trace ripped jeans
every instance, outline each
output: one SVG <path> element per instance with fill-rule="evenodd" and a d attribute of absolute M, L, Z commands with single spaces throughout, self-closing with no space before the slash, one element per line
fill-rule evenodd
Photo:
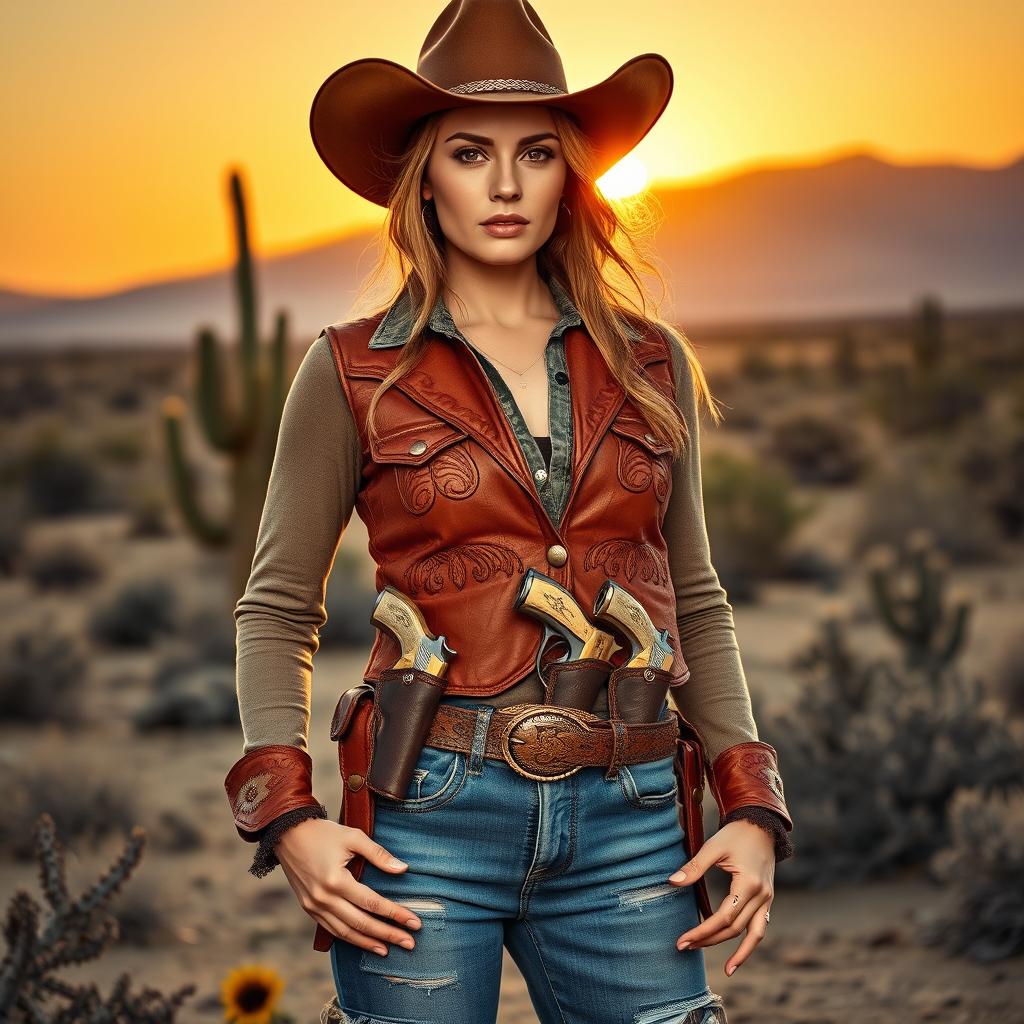
<path fill-rule="evenodd" d="M 483 757 L 486 729 L 494 707 L 467 696 L 444 699 L 479 712 L 472 754 L 424 747 L 404 800 L 377 797 L 373 837 L 410 867 L 395 875 L 366 862 L 362 882 L 415 912 L 423 923 L 411 950 L 389 943 L 386 957 L 336 938 L 330 952 L 337 996 L 334 1019 L 356 1024 L 494 1024 L 497 1014 L 504 945 L 523 975 L 540 1024 L 726 1024 L 721 998 L 707 987 L 703 949 L 676 950 L 678 936 L 699 923 L 693 888 L 671 885 L 666 879 L 687 860 L 676 805 L 676 784 L 671 757 L 621 768 L 617 779 L 606 780 L 604 767 L 588 766 L 562 780 L 536 781 L 521 776 L 501 760 Z"/>

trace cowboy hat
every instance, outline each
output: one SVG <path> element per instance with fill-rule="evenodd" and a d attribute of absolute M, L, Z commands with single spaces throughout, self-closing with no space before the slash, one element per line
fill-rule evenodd
<path fill-rule="evenodd" d="M 432 113 L 453 107 L 500 102 L 518 102 L 557 107 L 573 115 L 595 148 L 594 179 L 599 177 L 641 141 L 663 113 L 673 90 L 673 73 L 666 58 L 651 52 L 632 58 L 599 84 L 572 93 L 568 90 L 561 58 L 539 16 L 527 0 L 451 0 L 434 22 L 421 48 L 416 72 L 384 58 L 365 58 L 343 65 L 324 81 L 314 97 L 310 114 L 310 129 L 315 149 L 333 174 L 352 190 L 379 205 L 387 207 L 397 172 L 397 161 L 417 121 Z"/>

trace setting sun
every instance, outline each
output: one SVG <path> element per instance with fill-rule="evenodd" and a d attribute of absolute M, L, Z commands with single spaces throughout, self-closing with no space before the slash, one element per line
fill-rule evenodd
<path fill-rule="evenodd" d="M 603 194 L 609 199 L 621 199 L 637 194 L 645 188 L 649 179 L 647 168 L 639 158 L 631 154 L 618 162 L 607 172 L 597 180 L 597 184 Z"/>

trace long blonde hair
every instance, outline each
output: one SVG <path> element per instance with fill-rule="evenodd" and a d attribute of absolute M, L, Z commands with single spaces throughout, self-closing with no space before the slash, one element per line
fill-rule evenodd
<path fill-rule="evenodd" d="M 659 279 L 664 294 L 665 280 L 657 269 L 647 241 L 653 216 L 649 201 L 643 197 L 614 207 L 594 186 L 591 143 L 570 114 L 550 107 L 568 168 L 564 202 L 570 213 L 536 254 L 538 271 L 556 278 L 568 292 L 586 324 L 588 332 L 628 396 L 641 408 L 656 435 L 672 445 L 673 457 L 679 457 L 688 438 L 688 429 L 675 404 L 669 401 L 644 377 L 621 317 L 644 318 L 675 338 L 687 358 L 696 402 L 705 401 L 716 424 L 720 419 L 700 362 L 686 334 L 647 310 L 658 309 L 631 264 L 635 263 Z M 372 317 L 387 310 L 407 286 L 417 315 L 396 365 L 375 392 L 368 409 L 368 429 L 377 438 L 373 415 L 382 393 L 414 367 L 429 341 L 423 330 L 447 279 L 442 240 L 435 218 L 428 226 L 422 210 L 421 186 L 442 111 L 423 119 L 397 162 L 397 173 L 380 239 L 380 255 L 358 291 L 352 311 L 353 318 Z M 630 303 L 618 283 L 633 285 L 640 306 Z"/>

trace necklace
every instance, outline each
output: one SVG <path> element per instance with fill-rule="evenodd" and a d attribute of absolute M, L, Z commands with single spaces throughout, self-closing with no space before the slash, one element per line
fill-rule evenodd
<path fill-rule="evenodd" d="M 523 379 L 526 373 L 536 365 L 544 356 L 544 351 L 523 371 L 519 371 L 486 352 L 481 349 L 479 349 L 484 355 L 515 373 L 520 378 L 519 385 L 520 389 L 526 389 L 529 383 Z"/>

